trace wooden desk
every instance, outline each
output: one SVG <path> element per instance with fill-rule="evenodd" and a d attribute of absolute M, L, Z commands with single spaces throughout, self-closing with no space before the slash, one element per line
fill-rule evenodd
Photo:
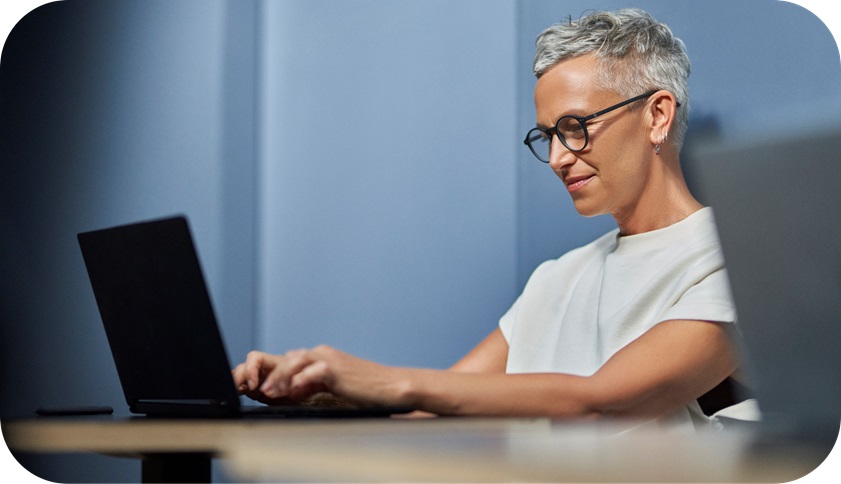
<path fill-rule="evenodd" d="M 211 482 L 211 460 L 219 455 L 222 443 L 237 432 L 246 430 L 241 423 L 230 421 L 205 422 L 195 421 L 176 421 L 129 419 L 46 418 L 3 422 L 2 429 L 7 444 L 12 452 L 63 453 L 89 452 L 124 457 L 134 457 L 142 460 L 142 482 Z"/>
<path fill-rule="evenodd" d="M 552 422 L 547 420 L 469 420 L 442 419 L 432 422 L 389 422 L 341 427 L 314 427 L 303 439 L 293 440 L 261 435 L 232 442 L 224 456 L 233 474 L 249 481 L 306 480 L 348 482 L 394 481 L 431 482 L 787 482 L 806 475 L 818 466 L 828 451 L 793 446 L 753 449 L 753 434 L 745 432 L 681 435 L 648 428 L 621 433 L 619 428 L 608 425 L 598 426 Z"/>
<path fill-rule="evenodd" d="M 745 433 L 682 436 L 653 431 L 637 431 L 616 435 L 617 428 L 562 424 L 544 420 L 446 418 L 425 420 L 319 420 L 303 421 L 259 420 L 241 421 L 116 419 L 110 420 L 66 420 L 50 419 L 4 422 L 1 428 L 12 451 L 41 452 L 89 452 L 142 458 L 144 482 L 210 481 L 210 460 L 219 457 L 237 479 L 256 481 L 298 480 L 332 481 L 505 481 L 600 482 L 608 481 L 735 482 L 746 481 L 783 482 L 799 478 L 814 469 L 826 455 L 806 448 L 790 448 L 749 453 L 751 436 Z"/>
<path fill-rule="evenodd" d="M 230 450 L 231 443 L 244 441 L 250 436 L 269 439 L 274 438 L 298 439 L 307 434 L 318 421 L 250 420 L 181 420 L 134 418 L 44 418 L 2 422 L 2 432 L 11 451 L 43 453 L 70 453 L 87 452 L 142 459 L 142 482 L 211 482 L 211 460 Z"/>

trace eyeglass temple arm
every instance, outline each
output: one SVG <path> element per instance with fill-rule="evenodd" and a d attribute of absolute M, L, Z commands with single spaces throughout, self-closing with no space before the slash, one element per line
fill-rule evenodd
<path fill-rule="evenodd" d="M 659 90 L 654 90 L 629 99 L 613 106 L 604 109 L 581 119 L 584 121 L 588 121 L 606 113 L 624 106 L 639 100 L 649 97 Z M 680 107 L 681 103 L 676 101 L 676 107 Z"/>
<path fill-rule="evenodd" d="M 584 121 L 588 121 L 614 110 L 629 104 L 648 97 L 649 97 L 658 91 L 654 90 L 631 98 L 617 104 L 609 107 L 583 118 Z"/>

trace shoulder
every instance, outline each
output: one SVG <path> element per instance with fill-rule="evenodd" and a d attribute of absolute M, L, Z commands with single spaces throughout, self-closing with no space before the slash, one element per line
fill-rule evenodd
<path fill-rule="evenodd" d="M 589 262 L 589 261 L 602 259 L 615 248 L 618 234 L 618 229 L 614 229 L 591 242 L 583 246 L 578 247 L 567 252 L 558 258 L 548 260 L 540 264 L 534 272 L 533 277 L 538 276 L 549 275 L 561 271 L 566 273 L 571 269 L 576 269 Z"/>
<path fill-rule="evenodd" d="M 677 264 L 684 264 L 706 258 L 721 259 L 720 245 L 712 209 L 704 208 L 684 219 L 670 226 L 649 232 L 621 237 L 618 241 L 614 254 L 625 260 L 637 260 L 642 264 L 671 266 Z"/>
<path fill-rule="evenodd" d="M 677 224 L 678 230 L 675 231 L 675 236 L 682 238 L 689 246 L 712 246 L 716 248 L 720 245 L 718 235 L 713 209 L 710 207 L 705 207 L 691 215 Z"/>
<path fill-rule="evenodd" d="M 695 261 L 695 265 L 708 266 L 713 270 L 724 269 L 724 261 L 721 246 L 712 208 L 704 208 L 692 217 L 683 228 L 686 249 L 691 255 L 691 259 Z"/>

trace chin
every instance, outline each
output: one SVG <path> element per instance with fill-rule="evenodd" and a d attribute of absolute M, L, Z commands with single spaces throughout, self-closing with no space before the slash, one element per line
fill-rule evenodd
<path fill-rule="evenodd" d="M 597 216 L 605 214 L 606 212 L 596 207 L 591 204 L 584 203 L 583 201 L 577 201 L 573 200 L 574 205 L 577 212 L 581 215 L 588 218 Z"/>

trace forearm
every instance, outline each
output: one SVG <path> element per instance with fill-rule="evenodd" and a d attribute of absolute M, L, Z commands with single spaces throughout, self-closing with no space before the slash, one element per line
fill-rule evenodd
<path fill-rule="evenodd" d="M 722 325 L 698 321 L 671 321 L 660 324 L 618 352 L 595 375 L 584 377 L 555 373 L 513 374 L 495 373 L 465 373 L 453 371 L 416 370 L 407 369 L 400 372 L 407 404 L 428 411 L 443 414 L 513 416 L 543 416 L 557 418 L 592 418 L 603 416 L 630 418 L 654 418 L 676 410 L 707 392 L 738 368 L 738 355 Z"/>
<path fill-rule="evenodd" d="M 520 416 L 526 417 L 537 416 L 559 418 L 593 418 L 600 414 L 599 393 L 593 380 L 586 378 L 562 374 L 504 374 L 496 373 L 468 374 L 451 371 L 404 369 L 402 377 L 406 383 L 402 387 L 407 390 L 402 399 L 405 404 L 427 411 L 443 415 Z"/>
<path fill-rule="evenodd" d="M 483 358 L 467 360 L 452 370 L 430 370 L 385 366 L 358 358 L 326 346 L 289 352 L 283 357 L 255 353 L 234 370 L 234 379 L 238 387 L 270 399 L 286 397 L 302 400 L 313 394 L 326 391 L 362 405 L 403 405 L 443 415 L 470 415 L 569 418 L 593 418 L 604 415 L 640 418 L 660 416 L 687 404 L 711 389 L 734 371 L 738 365 L 737 354 L 722 325 L 699 321 L 667 321 L 659 324 L 610 358 L 594 375 L 585 377 L 555 373 L 507 374 Z M 496 335 L 491 344 L 502 354 L 505 348 Z"/>

